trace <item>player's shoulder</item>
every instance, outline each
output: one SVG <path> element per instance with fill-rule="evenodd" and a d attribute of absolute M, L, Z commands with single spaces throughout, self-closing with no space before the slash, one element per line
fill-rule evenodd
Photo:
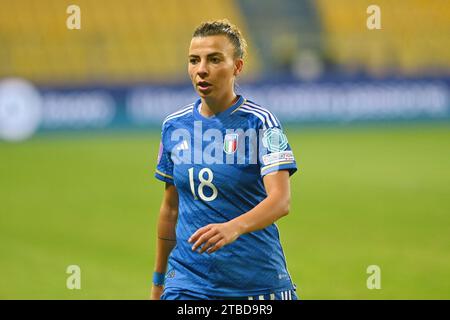
<path fill-rule="evenodd" d="M 267 108 L 250 100 L 246 99 L 242 105 L 236 111 L 240 113 L 240 115 L 247 117 L 254 118 L 257 124 L 261 125 L 266 128 L 277 127 L 281 126 L 280 122 L 274 114 Z"/>
<path fill-rule="evenodd" d="M 191 103 L 191 104 L 183 106 L 183 107 L 165 117 L 162 124 L 163 129 L 169 125 L 175 122 L 180 121 L 185 117 L 191 115 L 193 110 L 194 106 L 195 103 Z"/>

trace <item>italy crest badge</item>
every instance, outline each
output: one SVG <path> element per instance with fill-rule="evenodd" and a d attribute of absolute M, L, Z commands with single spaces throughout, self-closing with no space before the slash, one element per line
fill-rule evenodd
<path fill-rule="evenodd" d="M 224 152 L 228 154 L 232 154 L 236 152 L 238 143 L 238 134 L 226 134 L 224 140 Z"/>

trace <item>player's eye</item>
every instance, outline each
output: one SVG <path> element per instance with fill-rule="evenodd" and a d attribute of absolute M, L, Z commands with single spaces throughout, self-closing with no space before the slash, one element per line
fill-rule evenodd
<path fill-rule="evenodd" d="M 210 60 L 211 62 L 215 64 L 220 63 L 221 60 L 217 57 L 212 57 Z"/>
<path fill-rule="evenodd" d="M 190 58 L 189 61 L 189 63 L 195 65 L 198 61 L 198 59 L 194 58 Z"/>

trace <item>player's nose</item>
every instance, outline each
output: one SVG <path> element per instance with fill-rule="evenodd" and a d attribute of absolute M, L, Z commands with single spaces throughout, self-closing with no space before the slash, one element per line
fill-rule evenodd
<path fill-rule="evenodd" d="M 198 76 L 202 78 L 206 77 L 209 73 L 208 70 L 207 65 L 206 63 L 202 61 L 201 63 L 200 61 L 197 71 Z"/>

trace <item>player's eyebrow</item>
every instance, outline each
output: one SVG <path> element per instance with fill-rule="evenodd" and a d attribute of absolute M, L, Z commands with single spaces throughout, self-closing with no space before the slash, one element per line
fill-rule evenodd
<path fill-rule="evenodd" d="M 224 56 L 223 53 L 219 52 L 215 52 L 208 54 L 207 57 L 219 56 L 222 57 Z M 197 55 L 191 54 L 188 56 L 191 58 L 198 58 L 201 56 Z"/>

